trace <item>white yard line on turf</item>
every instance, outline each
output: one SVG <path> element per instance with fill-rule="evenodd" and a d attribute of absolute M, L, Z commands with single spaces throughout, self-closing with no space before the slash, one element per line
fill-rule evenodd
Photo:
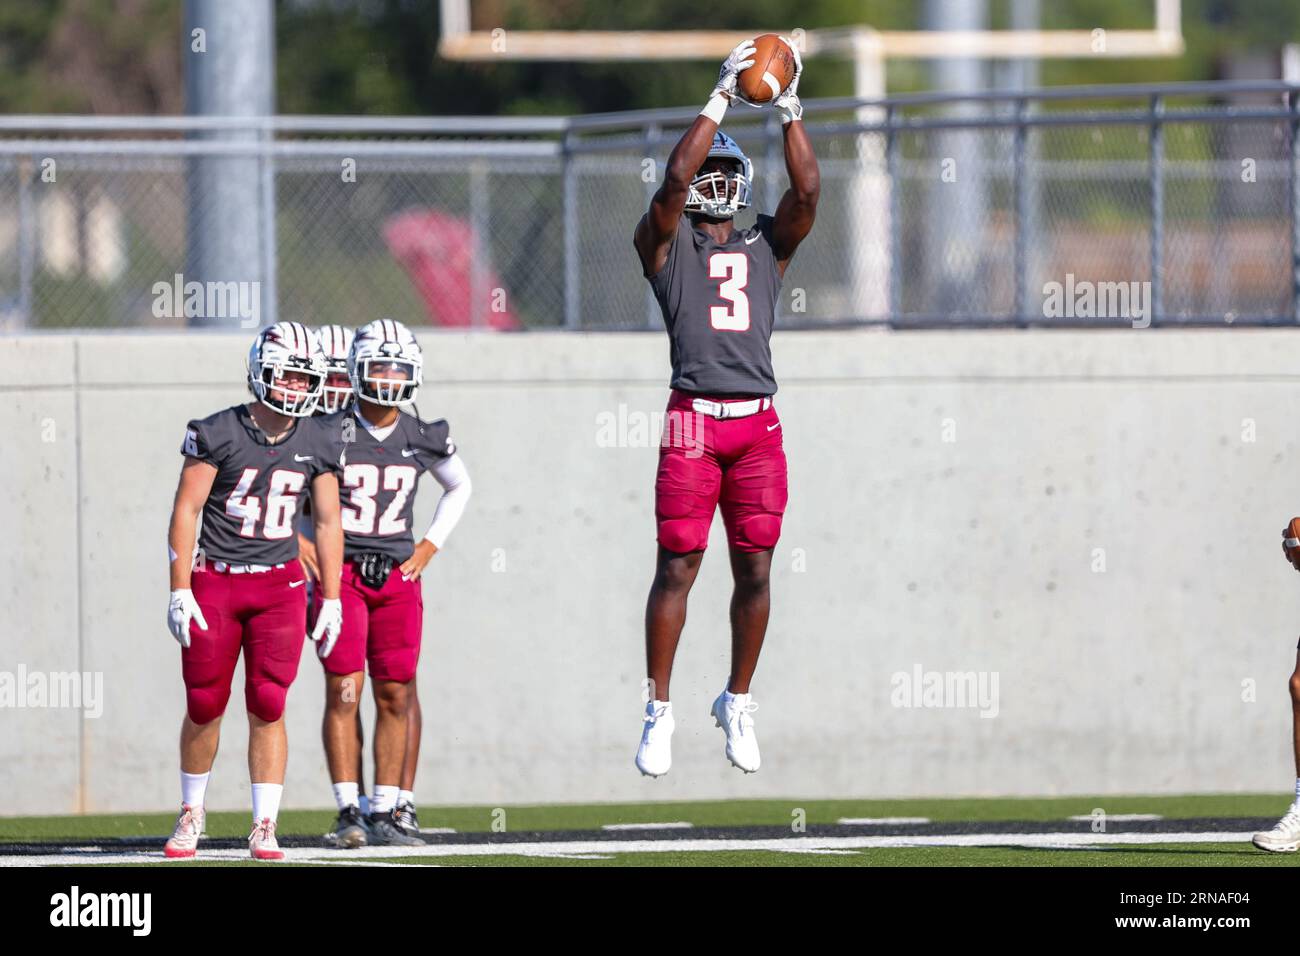
<path fill-rule="evenodd" d="M 1132 814 L 1104 814 L 1104 819 L 1109 821 L 1122 822 L 1155 821 L 1164 820 L 1163 816 L 1158 814 L 1130 813 Z M 1069 816 L 1068 820 L 1076 822 L 1089 822 L 1095 819 L 1102 819 L 1103 815 L 1096 815 L 1089 814 Z"/>
<path fill-rule="evenodd" d="M 784 848 L 775 852 L 779 852 L 792 854 L 813 855 L 854 855 L 858 853 L 858 850 L 838 849 L 823 849 L 791 847 L 793 848 Z"/>
<path fill-rule="evenodd" d="M 371 860 L 358 860 L 351 864 L 360 867 L 378 868 L 391 867 L 408 867 L 412 866 L 423 867 L 438 867 L 438 864 L 425 863 L 421 862 L 403 863 L 394 863 L 385 861 Z M 315 861 L 310 861 L 312 865 L 337 865 L 338 862 L 319 864 Z"/>
<path fill-rule="evenodd" d="M 1076 849 L 1191 843 L 1250 843 L 1251 833 L 1204 832 L 1200 833 L 1050 833 L 899 836 L 807 837 L 767 839 L 587 840 L 516 843 L 447 843 L 422 847 L 366 847 L 344 851 L 322 849 L 286 848 L 286 861 L 331 864 L 350 864 L 383 859 L 421 860 L 440 857 L 513 856 L 537 858 L 584 858 L 626 853 L 749 851 L 798 852 L 841 851 L 911 847 L 1018 847 Z M 29 866 L 165 862 L 159 852 L 111 853 L 97 852 L 97 848 L 68 846 L 67 852 L 55 855 L 0 856 L 0 866 Z M 200 860 L 248 860 L 246 849 L 199 849 Z"/>
<path fill-rule="evenodd" d="M 836 821 L 840 825 L 862 826 L 906 824 L 926 824 L 931 822 L 929 818 L 919 817 L 884 817 L 880 818 L 841 818 Z"/>
<path fill-rule="evenodd" d="M 691 822 L 680 821 L 674 822 L 634 823 L 603 824 L 601 829 L 607 831 L 688 829 L 694 828 Z"/>

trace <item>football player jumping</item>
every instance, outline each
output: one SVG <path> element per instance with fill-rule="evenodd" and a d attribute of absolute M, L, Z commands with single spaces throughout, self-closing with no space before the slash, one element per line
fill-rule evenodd
<path fill-rule="evenodd" d="M 780 423 L 771 398 L 776 391 L 769 342 L 784 274 L 798 246 L 812 228 L 819 196 L 819 168 L 803 124 L 797 89 L 802 66 L 797 48 L 788 41 L 796 62 L 793 82 L 772 102 L 782 115 L 785 161 L 790 183 L 773 216 L 759 214 L 753 228 L 735 230 L 732 217 L 750 204 L 753 165 L 734 141 L 717 129 L 726 111 L 738 98 L 737 75 L 752 64 L 753 41 L 745 41 L 726 58 L 708 103 L 669 155 L 663 181 L 635 229 L 634 246 L 663 315 L 670 341 L 671 391 L 655 486 L 658 558 L 646 611 L 646 657 L 651 691 L 635 763 L 644 775 L 659 776 L 669 771 L 674 720 L 668 691 L 671 669 L 686 613 L 687 597 L 699 569 L 715 510 L 721 505 L 729 546 L 734 589 L 731 601 L 732 661 L 728 683 L 710 711 L 724 732 L 726 757 L 745 773 L 759 770 L 760 756 L 753 725 L 750 685 L 765 635 L 769 612 L 769 571 L 787 500 L 787 475 Z"/>
<path fill-rule="evenodd" d="M 180 739 L 182 808 L 164 853 L 169 857 L 193 857 L 203 828 L 205 793 L 236 664 L 242 649 L 245 668 L 245 700 L 250 725 L 248 758 L 252 788 L 253 828 L 249 838 L 250 855 L 259 860 L 283 859 L 275 834 L 287 758 L 287 741 L 283 719 L 287 691 L 295 678 L 306 632 L 306 591 L 294 530 L 300 499 L 311 489 L 323 603 L 311 637 L 328 656 L 343 622 L 338 588 L 343 549 L 337 486 L 345 449 L 340 435 L 310 416 L 319 398 L 326 367 L 316 334 L 297 322 L 280 322 L 259 332 L 248 357 L 248 385 L 256 400 L 188 423 L 182 449 L 184 459 L 169 528 L 171 594 L 167 625 L 180 644 L 187 705 Z M 203 517 L 195 562 L 196 521 Z"/>
<path fill-rule="evenodd" d="M 423 845 L 414 815 L 413 779 L 418 747 L 418 726 L 411 746 L 409 724 L 423 624 L 421 574 L 461 517 L 471 491 L 470 477 L 448 434 L 447 421 L 426 422 L 399 409 L 414 402 L 422 381 L 423 354 L 413 334 L 399 322 L 382 318 L 358 329 L 347 361 L 356 404 L 326 419 L 349 440 L 341 488 L 344 564 L 341 589 L 343 624 L 337 647 L 323 661 L 326 673 L 325 747 L 339 813 L 329 846 Z M 374 745 L 375 775 L 368 820 L 363 821 L 357 799 L 360 753 L 356 729 L 358 701 L 368 663 L 377 712 Z M 411 530 L 414 498 L 419 477 L 427 470 L 444 489 L 429 529 L 417 544 Z"/>
<path fill-rule="evenodd" d="M 1273 852 L 1296 852 L 1300 847 L 1300 645 L 1298 645 L 1296 666 L 1289 680 L 1289 687 L 1293 710 L 1293 741 L 1296 775 L 1294 800 L 1279 822 L 1270 830 L 1256 833 L 1251 842 L 1258 848 Z M 1294 567 L 1300 571 L 1300 540 L 1291 537 L 1291 528 L 1283 528 L 1283 553 Z"/>

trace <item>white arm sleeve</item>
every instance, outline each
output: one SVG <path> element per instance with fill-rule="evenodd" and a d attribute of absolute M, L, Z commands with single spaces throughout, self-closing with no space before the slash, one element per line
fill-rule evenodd
<path fill-rule="evenodd" d="M 461 458 L 455 453 L 432 466 L 429 471 L 445 490 L 437 504 L 432 522 L 424 537 L 441 550 L 447 538 L 460 519 L 472 492 L 472 486 L 469 474 Z"/>

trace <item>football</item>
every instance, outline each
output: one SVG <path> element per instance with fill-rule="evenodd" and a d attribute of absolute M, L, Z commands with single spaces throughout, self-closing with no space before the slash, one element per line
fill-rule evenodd
<path fill-rule="evenodd" d="M 1284 540 L 1283 544 L 1284 552 L 1294 567 L 1300 570 L 1300 517 L 1293 517 L 1283 533 Z"/>
<path fill-rule="evenodd" d="M 754 65 L 738 74 L 737 88 L 744 97 L 753 103 L 766 104 L 781 94 L 793 80 L 795 69 L 794 56 L 787 43 L 775 34 L 764 34 L 754 39 Z"/>

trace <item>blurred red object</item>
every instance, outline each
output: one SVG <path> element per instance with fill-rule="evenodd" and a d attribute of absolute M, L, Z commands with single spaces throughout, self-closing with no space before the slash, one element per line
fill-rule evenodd
<path fill-rule="evenodd" d="M 486 269 L 482 278 L 483 288 L 482 301 L 475 303 L 480 312 L 476 318 L 471 311 L 472 279 L 472 229 L 465 220 L 436 211 L 418 210 L 394 215 L 385 224 L 383 230 L 385 241 L 394 258 L 403 266 L 424 302 L 432 325 L 450 328 L 483 327 L 498 330 L 516 330 L 523 327 L 513 310 L 499 277 L 494 270 Z"/>

